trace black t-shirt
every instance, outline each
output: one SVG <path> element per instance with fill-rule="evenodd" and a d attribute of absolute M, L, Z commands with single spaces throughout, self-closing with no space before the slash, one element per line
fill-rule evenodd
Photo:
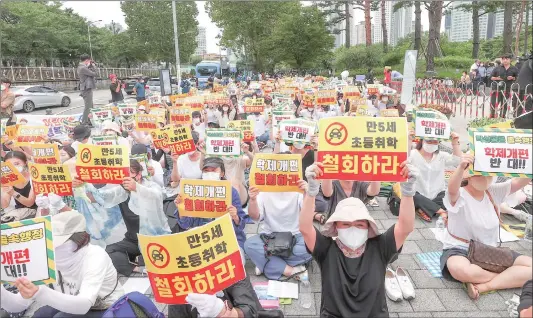
<path fill-rule="evenodd" d="M 121 88 L 118 92 L 116 92 L 117 86 L 119 84 L 118 80 L 117 82 L 113 83 L 110 84 L 110 89 L 112 97 L 112 101 L 115 102 L 116 102 L 124 100 Z"/>
<path fill-rule="evenodd" d="M 15 192 L 26 198 L 27 198 L 32 190 L 31 184 L 29 181 L 24 188 L 20 189 L 13 187 L 14 192 Z M 22 208 L 26 208 L 37 209 L 38 207 L 35 202 L 32 206 L 28 207 L 19 202 L 15 197 L 15 199 L 15 208 L 17 209 Z M 15 196 L 18 194 L 14 194 L 14 196 Z"/>
<path fill-rule="evenodd" d="M 401 248 L 397 252 L 394 234 L 394 225 L 384 233 L 367 241 L 365 251 L 359 258 L 346 258 L 332 238 L 324 236 L 316 229 L 316 243 L 312 254 L 321 269 L 322 286 L 320 313 L 320 317 L 389 317 L 384 284 L 385 278 L 386 266 L 397 253 L 401 252 Z"/>
<path fill-rule="evenodd" d="M 305 176 L 305 170 L 314 163 L 315 156 L 313 150 L 308 150 L 307 152 L 302 159 L 302 166 L 304 174 L 303 177 L 303 178 L 306 182 L 307 180 Z M 289 151 L 285 152 L 281 153 L 283 154 L 293 154 Z"/>
<path fill-rule="evenodd" d="M 517 77 L 517 82 L 519 83 L 521 91 L 525 91 L 526 87 L 528 88 L 528 92 L 526 93 L 531 93 L 532 91 L 533 85 L 528 85 L 533 83 L 533 61 L 529 58 L 522 66 L 519 72 L 518 79 Z"/>
<path fill-rule="evenodd" d="M 530 307 L 533 305 L 533 281 L 531 280 L 530 280 L 525 283 L 523 287 L 522 292 L 520 299 L 520 303 L 517 309 L 517 310 L 520 314 L 521 311 Z"/>
<path fill-rule="evenodd" d="M 129 203 L 130 197 L 129 199 L 129 195 L 127 200 L 119 204 L 119 206 L 126 228 L 125 238 L 130 241 L 136 243 L 138 242 L 137 234 L 139 233 L 140 223 L 139 216 L 132 212 L 129 207 Z"/>
<path fill-rule="evenodd" d="M 503 65 L 499 65 L 501 66 L 495 68 L 492 72 L 491 77 L 498 77 L 502 78 L 506 85 L 505 90 L 510 92 L 511 86 L 514 82 L 514 80 L 507 80 L 507 77 L 510 76 L 514 77 L 516 79 L 518 76 L 519 71 L 516 67 L 511 65 L 507 70 Z M 500 82 L 502 81 L 498 81 L 496 82 Z"/>

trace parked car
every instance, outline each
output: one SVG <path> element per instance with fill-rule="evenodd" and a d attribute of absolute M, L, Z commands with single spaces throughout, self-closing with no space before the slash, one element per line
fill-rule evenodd
<path fill-rule="evenodd" d="M 160 92 L 161 90 L 160 85 L 160 79 L 158 78 L 150 78 L 146 84 L 147 84 L 147 93 L 150 92 Z M 171 80 L 171 81 L 172 92 L 174 93 L 179 91 L 179 86 L 176 84 Z"/>
<path fill-rule="evenodd" d="M 149 89 L 146 83 L 151 79 L 148 77 L 146 77 L 141 75 L 136 77 L 134 75 L 132 78 L 124 79 L 124 84 L 125 82 L 124 88 L 124 92 L 125 90 L 126 94 L 131 95 L 133 94 L 133 89 L 135 85 L 137 82 L 137 78 L 141 77 L 144 79 L 145 85 L 145 89 Z"/>
<path fill-rule="evenodd" d="M 70 105 L 71 101 L 67 94 L 45 86 L 35 85 L 29 86 L 13 86 L 11 89 L 15 96 L 14 111 L 22 110 L 28 113 L 32 112 L 37 108 L 56 106 L 68 107 Z"/>

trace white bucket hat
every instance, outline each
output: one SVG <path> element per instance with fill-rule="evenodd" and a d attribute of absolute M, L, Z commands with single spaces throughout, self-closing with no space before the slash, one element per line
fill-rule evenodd
<path fill-rule="evenodd" d="M 371 217 L 365 204 L 360 199 L 351 197 L 343 200 L 338 203 L 334 212 L 324 225 L 323 227 L 322 234 L 326 236 L 333 237 L 338 236 L 335 222 L 352 222 L 362 220 L 367 220 L 369 223 L 369 229 L 368 238 L 376 237 L 380 233 L 377 227 L 375 220 Z"/>
<path fill-rule="evenodd" d="M 86 232 L 86 223 L 85 219 L 83 215 L 76 211 L 67 211 L 56 214 L 52 218 L 52 228 L 53 240 L 54 248 L 56 248 L 64 243 L 75 233 L 82 232 Z"/>
<path fill-rule="evenodd" d="M 119 134 L 121 134 L 121 131 L 117 123 L 109 120 L 107 120 L 103 122 L 102 126 L 101 131 L 110 130 L 114 131 Z"/>

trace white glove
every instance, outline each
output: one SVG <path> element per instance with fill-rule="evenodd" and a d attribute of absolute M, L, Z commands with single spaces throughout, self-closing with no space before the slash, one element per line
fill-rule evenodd
<path fill-rule="evenodd" d="M 307 191 L 308 195 L 314 197 L 318 194 L 320 186 L 320 181 L 316 180 L 317 174 L 315 170 L 316 166 L 314 163 L 313 165 L 309 166 L 305 171 L 305 175 L 307 179 L 308 186 L 308 190 Z"/>
<path fill-rule="evenodd" d="M 45 209 L 49 209 L 50 204 L 49 197 L 42 194 L 38 194 L 35 199 L 35 204 L 40 208 Z"/>
<path fill-rule="evenodd" d="M 213 295 L 192 293 L 186 297 L 186 301 L 191 305 L 196 308 L 200 317 L 216 317 L 223 312 L 225 306 L 223 301 L 217 297 Z"/>
<path fill-rule="evenodd" d="M 62 209 L 67 205 L 63 202 L 63 201 L 62 197 L 57 195 L 53 193 L 49 193 L 48 195 L 49 203 L 50 214 L 53 215 L 57 214 Z"/>

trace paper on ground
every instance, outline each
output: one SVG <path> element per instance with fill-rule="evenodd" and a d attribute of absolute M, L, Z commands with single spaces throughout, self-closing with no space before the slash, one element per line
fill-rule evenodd
<path fill-rule="evenodd" d="M 289 298 L 298 299 L 298 283 L 281 282 L 272 280 L 269 280 L 267 292 L 267 295 L 274 297 L 283 298 Z"/>
<path fill-rule="evenodd" d="M 130 277 L 123 286 L 123 287 L 125 294 L 136 291 L 144 295 L 150 286 L 150 282 L 148 278 L 149 277 Z"/>
<path fill-rule="evenodd" d="M 509 242 L 519 241 L 520 240 L 517 236 L 512 233 L 511 233 L 500 227 L 500 238 L 502 243 Z M 442 243 L 445 243 L 446 233 L 446 229 L 433 228 L 429 228 L 433 233 L 436 239 Z"/>

